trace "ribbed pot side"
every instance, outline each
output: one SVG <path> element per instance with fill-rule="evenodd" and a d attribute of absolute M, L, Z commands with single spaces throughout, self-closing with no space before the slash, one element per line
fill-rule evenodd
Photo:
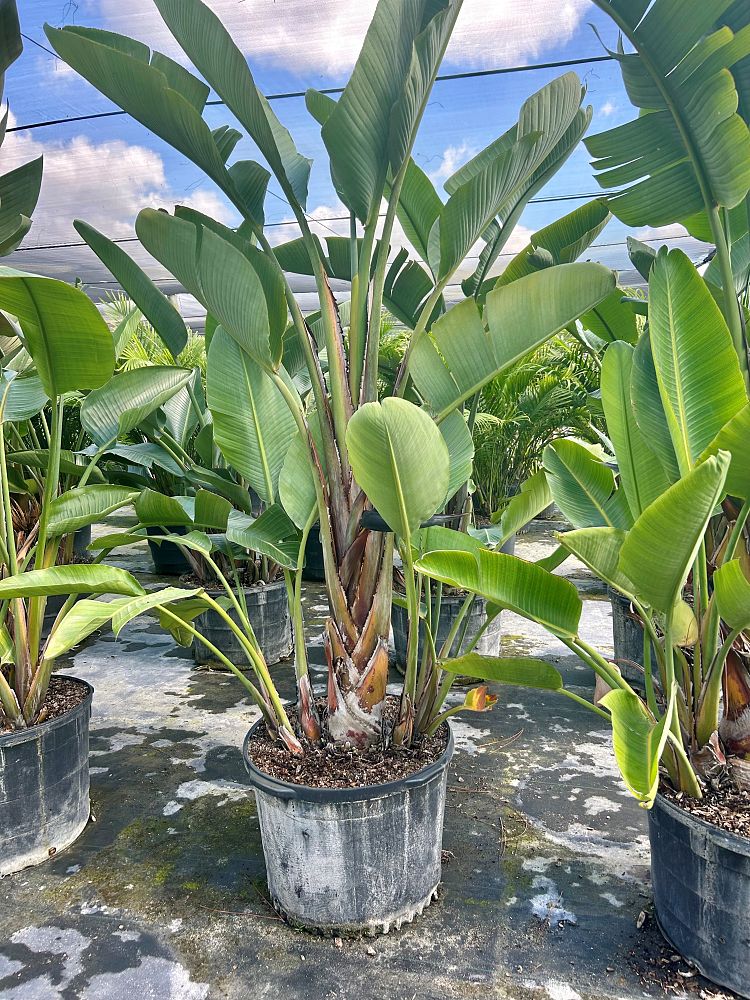
<path fill-rule="evenodd" d="M 60 717 L 22 731 L 0 735 L 0 875 L 5 876 L 42 862 L 72 844 L 86 827 L 90 813 L 89 790 L 89 725 L 93 688 L 86 683 L 87 695 L 77 707 Z"/>
<path fill-rule="evenodd" d="M 265 585 L 246 588 L 244 592 L 249 620 L 267 663 L 271 665 L 289 656 L 293 650 L 292 630 L 286 588 L 282 580 Z M 214 646 L 227 656 L 230 661 L 242 669 L 251 667 L 248 656 L 239 639 L 226 622 L 216 611 L 209 609 L 197 618 L 196 626 Z M 197 639 L 193 641 L 193 653 L 195 661 L 201 664 L 210 663 L 220 669 L 221 665 L 208 647 Z M 226 596 L 224 590 L 206 589 L 214 599 Z M 228 608 L 228 614 L 237 623 L 239 619 L 235 608 Z"/>
<path fill-rule="evenodd" d="M 391 619 L 396 663 L 401 667 L 405 667 L 407 651 L 409 618 L 407 610 L 394 602 L 392 606 Z M 465 595 L 442 595 L 436 645 L 438 651 L 448 635 L 465 601 Z M 467 625 L 460 652 L 464 653 L 486 621 L 486 600 L 476 597 L 470 611 L 461 626 Z M 497 615 L 489 624 L 475 646 L 476 653 L 498 656 L 501 642 L 501 616 Z M 426 641 L 424 633 L 424 623 L 420 621 L 420 649 Z"/>
<path fill-rule="evenodd" d="M 454 749 L 452 733 L 442 757 L 416 774 L 392 783 L 349 789 L 316 789 L 272 779 L 255 768 L 248 755 L 249 742 L 260 721 L 249 733 L 242 753 L 255 791 L 270 894 L 278 911 L 293 925 L 328 934 L 387 932 L 413 920 L 434 898 L 441 879 L 442 835 L 448 765 Z"/>
<path fill-rule="evenodd" d="M 730 988 L 744 998 L 750 997 L 750 839 L 730 833 L 695 817 L 659 795 L 649 814 L 652 882 L 657 916 L 661 929 L 674 948 L 696 965 L 707 978 L 720 986 Z"/>

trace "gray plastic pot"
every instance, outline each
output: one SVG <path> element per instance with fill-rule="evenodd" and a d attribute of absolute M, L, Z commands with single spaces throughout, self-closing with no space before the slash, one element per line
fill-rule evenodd
<path fill-rule="evenodd" d="M 257 585 L 244 590 L 248 616 L 259 644 L 269 665 L 289 656 L 293 649 L 292 631 L 285 584 L 283 580 L 261 586 Z M 242 669 L 251 666 L 246 651 L 235 634 L 223 618 L 215 611 L 209 610 L 199 615 L 195 627 L 234 664 Z M 221 667 L 212 651 L 198 639 L 194 639 L 192 648 L 195 661 L 200 664 L 210 664 Z M 207 593 L 215 599 L 226 596 L 225 590 L 207 588 Z M 238 614 L 231 608 L 227 610 L 232 619 L 238 623 Z"/>
<path fill-rule="evenodd" d="M 400 667 L 405 667 L 407 652 L 409 618 L 407 609 L 393 603 L 391 616 L 396 664 Z M 466 595 L 442 595 L 436 646 L 438 650 L 447 637 L 460 610 L 464 603 Z M 501 616 L 497 615 L 484 631 L 475 648 L 477 652 L 487 655 L 499 655 L 501 639 Z M 486 620 L 486 600 L 476 597 L 471 610 L 468 614 L 468 623 L 464 639 L 461 645 L 461 652 L 465 651 Z M 420 649 L 425 641 L 425 624 L 420 622 Z M 458 632 L 463 628 L 463 623 Z"/>
<path fill-rule="evenodd" d="M 0 876 L 8 875 L 44 861 L 73 843 L 83 831 L 89 819 L 89 725 L 93 687 L 80 680 L 87 690 L 87 696 L 76 708 L 62 716 L 23 731 L 0 735 Z"/>
<path fill-rule="evenodd" d="M 146 530 L 149 537 L 148 544 L 154 565 L 155 572 L 160 575 L 175 575 L 179 576 L 191 572 L 191 566 L 184 554 L 183 550 L 175 542 L 153 542 L 151 538 L 164 535 L 165 531 L 159 527 L 149 526 Z M 166 533 L 178 535 L 185 534 L 187 529 L 183 526 L 175 526 L 168 529 Z"/>
<path fill-rule="evenodd" d="M 631 611 L 630 601 L 612 588 L 608 586 L 607 591 L 612 611 L 614 657 L 622 675 L 628 682 L 633 683 L 641 688 L 645 688 L 645 677 L 643 672 L 632 666 L 633 662 L 642 666 L 644 662 L 643 649 L 643 628 L 635 613 Z M 651 663 L 656 673 L 656 654 L 652 645 Z"/>
<path fill-rule="evenodd" d="M 269 777 L 252 764 L 247 747 L 261 720 L 248 732 L 242 754 L 255 792 L 270 894 L 275 907 L 291 924 L 326 934 L 386 932 L 414 919 L 432 901 L 441 880 L 442 835 L 448 765 L 454 749 L 452 732 L 442 756 L 418 773 L 397 781 L 358 788 L 323 789 L 296 785 Z"/>
<path fill-rule="evenodd" d="M 655 804 L 649 812 L 649 833 L 651 848 L 651 874 L 657 916 L 662 932 L 676 950 L 696 965 L 703 975 L 720 986 L 729 988 L 745 998 L 750 996 L 750 839 L 732 834 L 689 814 L 658 794 Z"/>

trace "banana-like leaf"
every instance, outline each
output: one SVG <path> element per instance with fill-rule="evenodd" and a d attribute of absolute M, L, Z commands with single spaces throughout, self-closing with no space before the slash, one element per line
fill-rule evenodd
<path fill-rule="evenodd" d="M 77 487 L 55 498 L 49 506 L 49 517 L 47 529 L 49 536 L 58 536 L 69 533 L 96 522 L 108 514 L 132 502 L 138 496 L 137 492 L 121 487 L 106 485 L 88 485 L 81 487 Z"/>
<path fill-rule="evenodd" d="M 540 470 L 522 483 L 517 494 L 513 496 L 503 509 L 497 522 L 499 531 L 495 546 L 499 548 L 548 506 L 552 501 L 552 495 L 544 469 Z"/>
<path fill-rule="evenodd" d="M 94 632 L 108 623 L 117 609 L 131 601 L 129 597 L 115 599 L 109 602 L 84 599 L 77 601 L 51 635 L 44 650 L 45 659 L 54 660 L 67 652 Z"/>
<path fill-rule="evenodd" d="M 468 552 L 473 553 L 485 547 L 484 543 L 478 536 L 439 525 L 430 525 L 430 526 L 418 529 L 412 536 L 412 546 L 419 558 L 430 552 L 437 551 L 443 552 L 454 551 Z"/>
<path fill-rule="evenodd" d="M 5 370 L 3 374 L 3 380 L 0 384 L 0 422 L 19 422 L 36 415 L 46 404 L 48 397 L 37 374 L 33 372 L 17 376 L 13 371 Z"/>
<path fill-rule="evenodd" d="M 585 91 L 575 73 L 567 73 L 546 85 L 526 100 L 522 106 L 517 126 L 510 133 L 518 140 L 535 133 L 539 135 L 533 164 L 513 194 L 498 212 L 498 217 L 482 235 L 485 242 L 476 270 L 462 285 L 465 294 L 473 295 L 482 285 L 513 231 L 527 203 L 555 174 L 575 149 L 591 122 L 592 108 L 581 109 L 581 102 Z M 466 175 L 484 154 L 480 153 L 446 182 L 446 189 L 450 190 L 458 178 Z M 564 259 L 553 259 L 554 264 L 572 261 L 583 252 L 583 246 L 576 253 L 571 245 Z M 497 141 L 500 145 L 505 140 L 504 136 Z"/>
<path fill-rule="evenodd" d="M 283 180 L 301 206 L 305 207 L 311 161 L 299 154 L 288 131 L 281 124 L 263 95 L 258 90 L 243 54 L 236 45 L 216 14 L 200 0 L 155 0 L 156 5 L 170 30 L 188 56 L 254 140 L 278 178 Z"/>
<path fill-rule="evenodd" d="M 172 587 L 168 587 L 159 591 L 150 593 L 124 602 L 120 602 L 112 615 L 112 630 L 117 637 L 124 626 L 143 612 L 168 605 L 180 600 L 189 600 L 195 598 L 203 591 L 199 588 L 190 590 Z"/>
<path fill-rule="evenodd" d="M 546 251 L 552 264 L 572 263 L 590 246 L 607 224 L 611 217 L 605 203 L 600 199 L 596 199 L 581 206 L 532 235 L 528 245 L 511 260 L 497 279 L 491 282 L 496 287 L 508 284 L 528 274 L 534 273 L 541 268 L 538 250 Z"/>
<path fill-rule="evenodd" d="M 608 434 L 614 447 L 617 458 L 621 485 L 625 491 L 633 518 L 637 518 L 648 505 L 668 488 L 670 484 L 661 464 L 650 448 L 636 421 L 631 400 L 631 377 L 634 351 L 630 345 L 620 341 L 610 344 L 605 353 L 601 371 L 601 393 Z"/>
<path fill-rule="evenodd" d="M 704 459 L 721 451 L 727 452 L 732 456 L 726 480 L 726 490 L 728 494 L 745 499 L 750 498 L 750 402 L 725 424 L 700 458 Z"/>
<path fill-rule="evenodd" d="M 697 554 L 708 523 L 717 505 L 724 495 L 724 484 L 730 460 L 729 453 L 721 452 L 704 461 L 661 495 L 642 513 L 628 533 L 621 550 L 619 568 L 633 583 L 637 595 L 652 607 L 666 614 L 670 613 L 678 599 Z"/>
<path fill-rule="evenodd" d="M 7 458 L 8 464 L 12 466 L 23 466 L 36 469 L 47 470 L 49 462 L 49 453 L 47 449 L 36 449 L 31 451 L 8 453 Z M 62 450 L 60 460 L 60 470 L 61 474 L 75 478 L 80 478 L 86 470 L 87 464 L 76 461 L 76 455 L 68 450 Z M 89 478 L 95 482 L 104 482 L 104 476 L 98 468 L 94 468 Z"/>
<path fill-rule="evenodd" d="M 0 580 L 0 599 L 42 596 L 82 594 L 122 594 L 136 596 L 144 594 L 144 589 L 132 575 L 124 570 L 99 564 L 93 565 L 80 565 L 58 566 L 46 569 L 29 571 Z"/>
<path fill-rule="evenodd" d="M 9 67 L 21 54 L 23 46 L 20 29 L 16 0 L 0 0 L 0 74 L 4 74 Z"/>
<path fill-rule="evenodd" d="M 683 474 L 690 470 L 725 424 L 747 404 L 748 399 L 730 332 L 720 311 L 708 288 L 683 251 L 661 249 L 652 268 L 649 287 L 649 325 L 654 364 L 665 414 L 680 469 Z"/>
<path fill-rule="evenodd" d="M 604 582 L 632 599 L 635 595 L 635 588 L 633 584 L 619 568 L 620 552 L 628 533 L 620 529 L 609 527 L 592 527 L 579 529 L 563 533 L 557 536 L 562 546 L 596 574 Z"/>
<path fill-rule="evenodd" d="M 659 385 L 654 365 L 650 334 L 643 332 L 634 350 L 631 372 L 631 399 L 636 420 L 643 435 L 660 462 L 670 483 L 676 482 L 680 474 L 677 459 L 660 393 Z"/>
<path fill-rule="evenodd" d="M 149 322 L 175 359 L 184 348 L 187 341 L 187 329 L 179 312 L 148 276 L 122 248 L 85 222 L 74 220 L 74 228 L 116 279 Z"/>
<path fill-rule="evenodd" d="M 206 85 L 170 58 L 133 39 L 107 31 L 71 25 L 59 30 L 45 24 L 45 32 L 52 48 L 63 60 L 124 111 L 202 168 L 235 202 L 244 203 L 238 188 L 227 171 L 221 134 L 215 135 L 203 119 L 202 113 L 210 90 Z"/>
<path fill-rule="evenodd" d="M 659 762 L 664 746 L 669 715 L 665 714 L 657 724 L 638 696 L 628 690 L 616 689 L 609 692 L 599 701 L 610 713 L 612 718 L 614 752 L 624 781 L 629 790 L 644 808 L 651 808 L 657 792 L 659 781 Z"/>
<path fill-rule="evenodd" d="M 714 593 L 719 614 L 725 623 L 732 629 L 745 629 L 750 628 L 750 581 L 746 578 L 740 559 L 734 559 L 723 564 L 713 575 Z"/>
<path fill-rule="evenodd" d="M 258 364 L 268 369 L 278 366 L 281 354 L 281 333 L 272 351 L 270 320 L 267 301 L 260 274 L 243 250 L 214 231 L 198 226 L 192 221 L 146 208 L 137 216 L 136 233 L 147 250 L 175 276 L 204 306 L 216 320 Z"/>
<path fill-rule="evenodd" d="M 135 502 L 135 510 L 140 524 L 144 526 L 162 526 L 167 527 L 192 526 L 193 522 L 192 514 L 185 509 L 184 501 L 192 498 L 185 497 L 181 498 L 167 497 L 153 490 L 147 489 L 142 492 Z"/>
<path fill-rule="evenodd" d="M 450 467 L 448 488 L 443 507 L 471 477 L 473 465 L 474 447 L 473 439 L 464 416 L 460 411 L 455 410 L 444 419 L 438 426 L 448 450 Z"/>
<path fill-rule="evenodd" d="M 472 396 L 500 372 L 541 344 L 608 295 L 615 286 L 614 274 L 600 265 L 592 263 L 573 263 L 553 267 L 528 275 L 509 285 L 495 289 L 488 294 L 485 315 L 489 331 L 485 327 L 473 300 L 466 300 L 451 309 L 435 323 L 430 336 L 423 336 L 416 340 L 408 369 L 420 393 L 440 420 L 462 402 Z"/>
<path fill-rule="evenodd" d="M 181 535 L 179 534 L 171 534 L 152 536 L 149 540 L 158 546 L 164 543 L 170 543 L 207 557 L 216 547 L 209 536 L 203 532 L 194 530 Z"/>
<path fill-rule="evenodd" d="M 174 458 L 159 445 L 149 442 L 129 445 L 116 445 L 107 449 L 106 454 L 115 456 L 124 460 L 130 465 L 139 465 L 149 470 L 155 466 L 179 478 L 184 474 L 180 466 L 175 462 Z"/>
<path fill-rule="evenodd" d="M 354 477 L 370 501 L 393 531 L 403 540 L 409 539 L 413 531 L 440 508 L 448 491 L 450 468 L 448 449 L 438 428 L 425 411 L 403 399 L 389 397 L 378 403 L 367 403 L 354 413 L 347 427 L 346 444 Z"/>
<path fill-rule="evenodd" d="M 622 301 L 625 292 L 617 286 L 614 291 L 595 307 L 582 315 L 580 321 L 584 328 L 588 330 L 605 343 L 611 343 L 622 341 L 632 345 L 637 343 L 639 333 L 635 315 L 632 309 Z"/>
<path fill-rule="evenodd" d="M 157 609 L 157 615 L 160 625 L 165 629 L 169 631 L 177 643 L 184 647 L 191 646 L 194 634 L 184 627 L 184 623 L 191 623 L 206 611 L 206 602 L 200 598 L 193 598 L 170 604 L 168 608 L 162 607 Z M 174 620 L 173 616 L 177 617 L 178 621 Z"/>
<path fill-rule="evenodd" d="M 390 161 L 391 126 L 394 106 L 402 97 L 412 62 L 415 41 L 420 33 L 427 29 L 432 18 L 442 16 L 435 4 L 405 3 L 400 0 L 380 0 L 376 7 L 361 50 L 348 84 L 322 126 L 322 136 L 330 157 L 332 179 L 339 197 L 363 224 L 379 209 Z M 457 7 L 455 0 L 451 0 L 450 7 Z"/>
<path fill-rule="evenodd" d="M 632 517 L 624 491 L 617 489 L 614 472 L 583 445 L 571 440 L 561 439 L 550 444 L 544 450 L 543 459 L 550 489 L 556 503 L 570 522 L 577 528 L 604 526 L 626 529 L 632 524 Z"/>
<path fill-rule="evenodd" d="M 89 393 L 82 404 L 80 413 L 82 425 L 93 441 L 100 446 L 104 446 L 129 433 L 192 378 L 192 372 L 181 368 L 166 366 L 147 366 L 121 372 L 113 376 L 107 384 Z"/>
<path fill-rule="evenodd" d="M 146 540 L 145 532 L 141 533 L 137 528 L 130 532 L 111 532 L 92 540 L 88 547 L 89 551 L 100 551 L 104 550 L 109 551 L 119 547 L 142 543 Z"/>
<path fill-rule="evenodd" d="M 472 652 L 464 655 L 441 662 L 442 668 L 453 673 L 488 681 L 493 681 L 509 685 L 526 687 L 542 690 L 556 691 L 563 689 L 563 680 L 558 670 L 549 663 L 540 659 L 528 657 L 520 657 L 504 658 L 487 656 Z"/>
<path fill-rule="evenodd" d="M 731 4 L 731 0 L 712 0 L 706 3 L 680 4 L 672 0 L 655 0 L 644 15 L 644 3 L 622 4 L 617 0 L 594 0 L 599 8 L 609 14 L 637 51 L 626 54 L 621 47 L 612 54 L 620 64 L 629 98 L 642 111 L 637 119 L 585 140 L 601 186 L 622 189 L 607 199 L 611 211 L 629 226 L 660 226 L 688 219 L 712 205 L 731 207 L 741 202 L 750 188 L 750 132 L 745 121 L 737 114 L 738 94 L 729 68 L 750 53 L 750 31 L 739 31 L 735 36 L 728 26 L 714 32 L 715 24 Z"/>
<path fill-rule="evenodd" d="M 25 346 L 33 359 L 44 390 L 51 399 L 68 392 L 98 388 L 111 377 L 115 362 L 113 342 L 109 329 L 93 303 L 84 292 L 62 281 L 29 274 L 2 267 L 0 271 L 0 307 L 19 319 L 23 331 Z"/>
<path fill-rule="evenodd" d="M 284 509 L 298 528 L 303 529 L 317 504 L 317 497 L 313 477 L 315 473 L 311 466 L 307 448 L 299 433 L 295 432 L 291 440 L 279 477 L 279 496 Z M 308 418 L 308 424 L 324 474 L 326 470 L 319 420 L 314 410 Z"/>
<path fill-rule="evenodd" d="M 183 448 L 187 447 L 200 422 L 201 414 L 204 420 L 209 419 L 206 411 L 201 370 L 197 367 L 193 369 L 191 379 L 162 405 L 161 411 L 164 416 L 166 430 Z M 197 412 L 193 400 L 193 396 L 197 405 Z"/>
<path fill-rule="evenodd" d="M 42 176 L 42 156 L 14 168 L 0 177 L 0 256 L 8 255 L 19 246 L 31 227 L 31 215 L 39 198 Z M 2 122 L 4 131 L 8 113 L 7 108 Z"/>
<path fill-rule="evenodd" d="M 424 263 L 429 267 L 428 245 L 430 232 L 444 206 L 432 183 L 425 173 L 414 161 L 410 159 L 401 188 L 397 209 L 397 217 L 408 240 L 415 249 Z"/>
<path fill-rule="evenodd" d="M 633 265 L 644 280 L 648 281 L 651 268 L 656 258 L 656 252 L 651 246 L 632 237 L 628 236 L 627 241 L 628 255 Z"/>
<path fill-rule="evenodd" d="M 230 515 L 226 533 L 227 540 L 242 547 L 269 557 L 275 562 L 287 569 L 296 570 L 299 555 L 300 535 L 295 525 L 280 505 L 276 504 L 266 509 L 257 520 L 235 511 Z"/>
<path fill-rule="evenodd" d="M 207 396 L 208 406 L 213 418 L 214 440 L 229 464 L 245 478 L 261 499 L 270 504 L 276 500 L 279 475 L 296 428 L 293 416 L 283 396 L 269 375 L 258 366 L 220 326 L 213 336 L 208 357 Z"/>
<path fill-rule="evenodd" d="M 555 635 L 573 638 L 577 633 L 582 606 L 575 587 L 567 580 L 521 559 L 495 551 L 481 549 L 473 553 L 457 551 L 428 553 L 416 562 L 417 571 L 456 588 L 478 594 L 491 603 L 511 610 L 524 617 L 541 624 Z"/>

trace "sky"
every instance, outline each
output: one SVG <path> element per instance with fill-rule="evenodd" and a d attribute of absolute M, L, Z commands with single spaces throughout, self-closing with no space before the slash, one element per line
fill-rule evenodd
<path fill-rule="evenodd" d="M 186 63 L 151 0 L 17 0 L 24 39 L 24 54 L 7 74 L 4 95 L 10 106 L 10 131 L 0 152 L 0 172 L 42 153 L 45 161 L 42 193 L 29 236 L 10 262 L 14 266 L 71 280 L 80 276 L 95 298 L 114 283 L 87 248 L 81 246 L 71 221 L 80 217 L 116 240 L 132 240 L 134 219 L 141 208 L 188 204 L 230 225 L 237 218 L 225 199 L 197 168 L 140 125 L 121 115 L 111 115 L 115 107 L 48 50 L 43 23 L 97 26 L 130 35 Z M 515 122 L 522 100 L 568 68 L 533 68 L 542 63 L 599 58 L 605 53 L 594 26 L 611 49 L 616 44 L 616 29 L 588 0 L 465 0 L 441 73 L 458 74 L 504 69 L 510 72 L 437 82 L 415 148 L 415 158 L 442 191 L 442 182 L 458 167 Z M 321 236 L 349 231 L 332 185 L 318 128 L 299 97 L 273 97 L 307 89 L 343 86 L 357 55 L 376 0 L 209 0 L 249 60 L 257 85 L 272 98 L 274 110 L 292 133 L 300 151 L 314 159 L 307 210 Z M 521 250 L 531 233 L 576 207 L 599 190 L 582 144 L 539 196 L 543 201 L 528 206 L 506 250 Z M 586 101 L 594 110 L 591 134 L 633 118 L 615 62 L 599 61 L 573 66 L 587 87 Z M 602 233 L 589 256 L 621 270 L 623 282 L 634 277 L 623 246 L 627 231 L 616 219 Z M 277 185 L 272 182 L 266 205 L 266 220 L 273 243 L 298 235 Z M 659 232 L 641 231 L 632 235 L 683 248 L 697 260 L 703 249 L 675 226 Z M 177 290 L 164 271 L 134 243 L 124 244 L 167 292 Z M 225 107 L 209 107 L 204 114 L 212 127 L 233 121 Z M 261 158 L 251 141 L 244 138 L 235 151 L 235 158 Z M 303 308 L 315 306 L 303 280 L 298 285 Z"/>

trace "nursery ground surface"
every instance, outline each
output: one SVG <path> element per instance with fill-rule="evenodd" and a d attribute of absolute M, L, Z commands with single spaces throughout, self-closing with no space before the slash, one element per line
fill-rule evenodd
<path fill-rule="evenodd" d="M 455 725 L 456 751 L 449 775 L 442 896 L 418 921 L 384 937 L 337 940 L 316 938 L 286 927 L 269 906 L 255 804 L 240 757 L 243 738 L 258 715 L 232 676 L 195 669 L 189 650 L 180 650 L 148 619 L 130 624 L 116 643 L 111 633 L 91 640 L 61 667 L 95 686 L 91 733 L 93 821 L 75 844 L 45 864 L 0 882 L 0 996 L 6 1000 L 207 1000 L 281 997 L 285 1000 L 460 1000 L 629 1000 L 646 996 L 723 997 L 662 942 L 651 915 L 646 814 L 626 794 L 618 777 L 607 729 L 594 714 L 553 694 L 505 688 L 493 713 L 462 717 Z M 550 637 L 504 612 L 504 651 L 548 657 L 564 674 L 566 686 L 584 695 L 592 688 L 591 674 Z M 582 635 L 611 653 L 610 604 L 581 565 L 563 566 L 585 595 Z M 324 688 L 320 626 L 326 608 L 321 587 L 308 584 L 305 601 L 316 684 Z M 520 540 L 518 554 L 535 558 L 552 549 L 551 524 L 539 522 Z M 156 584 L 145 545 L 112 561 L 139 572 L 145 585 Z M 290 695 L 289 670 L 281 665 L 282 691 Z M 115 530 L 127 517 L 112 517 L 100 531 Z"/>

